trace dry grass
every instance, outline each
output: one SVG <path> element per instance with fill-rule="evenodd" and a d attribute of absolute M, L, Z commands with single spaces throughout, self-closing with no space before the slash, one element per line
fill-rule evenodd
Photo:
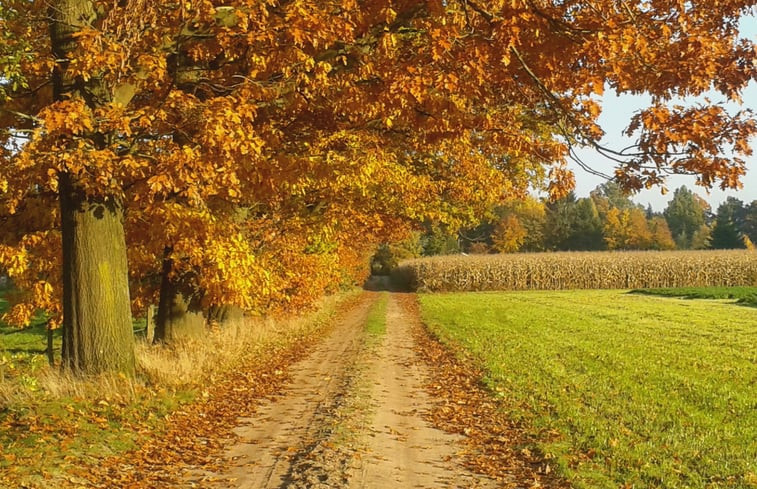
<path fill-rule="evenodd" d="M 33 370 L 18 372 L 12 376 L 0 377 L 0 406 L 25 405 L 42 399 L 55 400 L 67 398 L 84 399 L 117 398 L 131 400 L 146 388 L 189 389 L 205 386 L 224 373 L 243 364 L 252 366 L 265 357 L 265 352 L 290 343 L 296 339 L 314 332 L 336 310 L 337 306 L 349 297 L 349 293 L 324 298 L 313 313 L 286 319 L 244 318 L 214 329 L 201 339 L 182 342 L 169 348 L 150 344 L 143 340 L 138 340 L 136 345 L 137 376 L 134 380 L 118 374 L 106 374 L 84 378 L 78 378 L 47 365 L 41 354 Z"/>
<path fill-rule="evenodd" d="M 345 297 L 333 296 L 322 300 L 317 313 L 285 319 L 247 318 L 230 322 L 212 330 L 202 340 L 186 341 L 169 348 L 152 345 L 142 341 L 138 342 L 136 350 L 137 356 L 138 372 L 150 384 L 168 387 L 188 387 L 205 385 L 242 362 L 247 364 L 263 357 L 265 351 L 277 345 L 287 344 L 297 338 L 310 333 L 322 324 L 324 318 L 332 313 Z"/>
<path fill-rule="evenodd" d="M 57 400 L 66 398 L 85 399 L 99 399 L 105 397 L 123 399 L 133 399 L 141 385 L 139 381 L 115 374 L 106 374 L 85 378 L 78 378 L 57 369 L 46 367 L 32 376 L 25 375 L 21 380 L 17 378 L 8 378 L 0 381 L 0 408 L 11 406 L 28 405 L 41 400 Z"/>
<path fill-rule="evenodd" d="M 32 334 L 20 348 L 8 348 L 0 352 L 0 372 L 6 368 L 7 375 L 0 382 L 0 487 L 78 487 L 82 467 L 127 455 L 174 430 L 191 430 L 197 427 L 201 439 L 234 417 L 238 410 L 227 406 L 225 399 L 235 398 L 234 402 L 249 402 L 261 392 L 261 386 L 274 386 L 285 379 L 265 373 L 272 367 L 302 352 L 305 345 L 325 330 L 338 307 L 355 294 L 342 294 L 323 301 L 316 312 L 287 320 L 246 319 L 208 332 L 201 340 L 182 343 L 171 348 L 150 345 L 141 340 L 137 345 L 137 374 L 134 379 L 111 374 L 80 379 L 61 373 L 59 369 L 49 367 L 43 351 L 38 350 L 39 332 Z M 166 462 L 169 466 L 178 460 L 176 453 L 185 450 L 189 457 L 194 456 L 194 442 L 188 441 L 178 447 L 173 459 Z M 233 391 L 247 379 L 259 378 L 260 386 L 254 382 L 243 394 Z M 198 420 L 191 415 L 201 408 L 212 410 L 212 416 Z M 122 487 L 115 482 L 97 487 Z M 21 335 L 14 335 L 13 340 L 19 343 Z M 209 407 L 214 395 L 220 396 Z"/>
<path fill-rule="evenodd" d="M 450 291 L 598 289 L 659 288 L 705 286 L 757 286 L 757 253 L 745 250 L 721 251 L 570 252 L 465 256 L 444 256 L 410 260 L 401 263 L 392 275 L 396 283 L 408 289 L 433 292 Z"/>

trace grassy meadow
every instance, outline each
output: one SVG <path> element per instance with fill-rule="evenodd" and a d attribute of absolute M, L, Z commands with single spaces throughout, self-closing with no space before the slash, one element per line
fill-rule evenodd
<path fill-rule="evenodd" d="M 697 300 L 634 294 L 612 290 L 421 294 L 422 319 L 440 339 L 481 364 L 488 371 L 486 382 L 512 416 L 523 424 L 533 436 L 534 443 L 576 488 L 757 488 L 757 310 L 726 300 Z M 749 297 L 750 290 L 735 292 Z"/>

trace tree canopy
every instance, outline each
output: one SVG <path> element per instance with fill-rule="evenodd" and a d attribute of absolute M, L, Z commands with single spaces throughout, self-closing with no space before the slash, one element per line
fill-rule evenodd
<path fill-rule="evenodd" d="M 530 186 L 546 188 L 555 199 L 570 191 L 574 178 L 564 165 L 573 145 L 593 145 L 616 161 L 615 179 L 630 190 L 661 184 L 667 172 L 696 173 L 702 186 L 738 187 L 757 127 L 751 112 L 728 114 L 721 105 L 705 103 L 682 108 L 674 100 L 714 89 L 733 101 L 757 72 L 754 43 L 738 38 L 737 23 L 752 3 L 747 0 L 692 1 L 553 1 L 549 0 L 465 1 L 206 0 L 171 3 L 136 0 L 6 0 L 0 10 L 0 211 L 3 220 L 0 259 L 25 294 L 10 317 L 23 323 L 37 306 L 44 308 L 71 330 L 84 320 L 77 296 L 98 273 L 129 274 L 132 304 L 136 309 L 155 299 L 165 282 L 174 295 L 197 297 L 199 308 L 229 302 L 248 309 L 287 308 L 308 303 L 357 262 L 368 245 L 426 221 L 458 226 L 500 201 L 524 196 Z M 599 96 L 607 88 L 620 93 L 650 93 L 652 105 L 634 116 L 626 130 L 638 144 L 622 152 L 600 147 Z M 114 220 L 109 233 L 123 234 L 124 250 L 96 257 L 97 225 L 103 217 Z M 113 299 L 105 290 L 92 294 L 93 304 L 128 300 L 128 295 Z M 594 222 L 597 210 L 590 200 L 581 216 Z"/>

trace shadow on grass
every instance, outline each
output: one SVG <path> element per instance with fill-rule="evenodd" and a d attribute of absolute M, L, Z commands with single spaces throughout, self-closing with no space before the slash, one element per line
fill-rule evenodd
<path fill-rule="evenodd" d="M 647 289 L 636 289 L 629 291 L 629 294 L 651 295 L 665 297 L 686 299 L 693 300 L 734 299 L 733 304 L 746 307 L 757 307 L 757 287 L 741 286 L 735 287 L 693 287 L 671 288 Z"/>
<path fill-rule="evenodd" d="M 736 304 L 744 307 L 748 307 L 757 308 L 757 295 L 752 297 L 738 299 L 735 303 Z"/>

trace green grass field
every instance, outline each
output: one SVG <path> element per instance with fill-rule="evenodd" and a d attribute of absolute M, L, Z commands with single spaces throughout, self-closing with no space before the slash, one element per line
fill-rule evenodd
<path fill-rule="evenodd" d="M 647 295 L 653 295 L 669 297 L 676 297 L 690 299 L 736 299 L 740 304 L 757 306 L 757 287 L 745 287 L 695 287 L 673 288 L 645 289 L 636 289 L 631 291 L 631 293 Z"/>
<path fill-rule="evenodd" d="M 487 382 L 513 417 L 521 421 L 538 441 L 538 449 L 554 459 L 562 473 L 578 488 L 757 488 L 757 311 L 722 300 L 696 300 L 629 294 L 624 291 L 562 291 L 556 292 L 462 293 L 420 296 L 424 321 L 444 342 L 469 352 L 488 372 Z"/>
<path fill-rule="evenodd" d="M 0 320 L 0 381 L 9 376 L 21 376 L 22 380 L 29 379 L 29 375 L 48 363 L 46 352 L 47 346 L 47 339 L 46 320 L 43 314 L 38 314 L 29 326 L 21 329 L 10 326 Z M 60 330 L 54 332 L 54 351 L 59 355 L 61 343 Z M 8 301 L 0 296 L 0 316 L 5 313 L 8 307 Z"/>

